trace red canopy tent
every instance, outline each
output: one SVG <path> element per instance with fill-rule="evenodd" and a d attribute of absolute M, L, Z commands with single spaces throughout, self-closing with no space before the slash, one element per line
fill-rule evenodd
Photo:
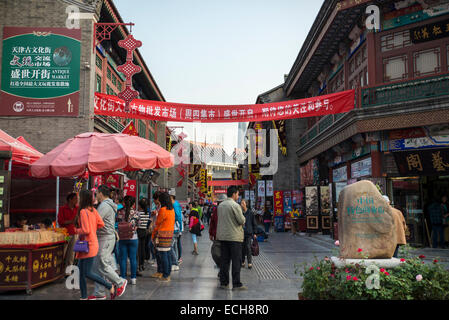
<path fill-rule="evenodd" d="M 34 162 L 44 155 L 38 151 L 34 148 L 22 137 L 19 138 L 26 143 L 24 143 L 19 140 L 12 137 L 2 130 L 0 128 L 0 151 L 12 151 L 12 162 L 15 164 L 25 165 L 27 166 Z"/>

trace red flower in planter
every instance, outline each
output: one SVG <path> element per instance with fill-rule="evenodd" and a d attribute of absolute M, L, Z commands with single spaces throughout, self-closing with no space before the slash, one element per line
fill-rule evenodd
<path fill-rule="evenodd" d="M 351 279 L 354 281 L 358 281 L 359 279 L 355 276 Z"/>
<path fill-rule="evenodd" d="M 346 267 L 345 272 L 348 273 L 349 273 L 349 271 Z"/>
<path fill-rule="evenodd" d="M 346 278 L 347 281 L 351 280 L 351 276 L 349 274 Z"/>
<path fill-rule="evenodd" d="M 435 259 L 433 262 L 436 263 L 439 261 Z"/>
<path fill-rule="evenodd" d="M 357 250 L 359 253 L 363 251 L 361 248 L 357 248 L 359 249 Z"/>
<path fill-rule="evenodd" d="M 426 258 L 424 255 L 420 255 L 419 258 L 422 259 Z"/>
<path fill-rule="evenodd" d="M 320 267 L 317 267 L 317 270 L 320 270 Z"/>
<path fill-rule="evenodd" d="M 386 271 L 384 270 L 386 269 L 382 268 L 381 267 L 380 272 L 384 273 Z"/>
<path fill-rule="evenodd" d="M 405 262 L 406 260 L 403 258 L 400 259 L 401 262 Z"/>
<path fill-rule="evenodd" d="M 387 276 L 391 275 L 387 272 L 385 272 L 385 275 Z"/>
<path fill-rule="evenodd" d="M 331 277 L 334 278 L 335 278 L 335 275 L 334 274 L 330 274 Z"/>
<path fill-rule="evenodd" d="M 310 271 L 314 269 L 314 267 L 310 267 L 309 271 L 310 269 Z"/>

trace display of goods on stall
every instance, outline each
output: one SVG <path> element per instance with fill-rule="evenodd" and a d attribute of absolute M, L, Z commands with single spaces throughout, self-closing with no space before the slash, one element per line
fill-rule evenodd
<path fill-rule="evenodd" d="M 52 244 L 60 242 L 64 242 L 66 239 L 66 234 L 62 232 L 56 232 L 52 230 L 38 230 L 22 231 L 22 229 L 8 229 L 7 232 L 0 233 L 0 246 L 2 247 L 9 246 L 7 247 L 28 246 L 48 244 Z"/>

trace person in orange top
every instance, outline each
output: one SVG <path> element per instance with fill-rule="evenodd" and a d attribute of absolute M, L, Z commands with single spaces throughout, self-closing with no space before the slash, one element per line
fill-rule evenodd
<path fill-rule="evenodd" d="M 93 199 L 92 192 L 88 190 L 83 190 L 80 192 L 79 219 L 79 228 L 75 228 L 75 233 L 79 235 L 80 240 L 87 241 L 89 246 L 89 252 L 77 252 L 75 257 L 79 260 L 78 264 L 79 272 L 79 280 L 81 295 L 81 300 L 88 300 L 87 294 L 86 277 L 104 286 L 110 290 L 112 300 L 115 296 L 115 289 L 113 285 L 105 280 L 99 275 L 92 270 L 93 261 L 98 252 L 99 247 L 96 233 L 97 229 L 104 227 L 104 222 L 96 210 L 93 206 Z"/>
<path fill-rule="evenodd" d="M 175 213 L 171 199 L 168 193 L 164 192 L 159 195 L 159 200 L 161 204 L 161 208 L 158 213 L 156 223 L 152 236 L 152 240 L 154 243 L 156 248 L 158 261 L 157 265 L 158 269 L 156 273 L 151 276 L 159 279 L 162 281 L 170 281 L 170 275 L 172 267 L 170 253 L 173 235 L 174 233 Z"/>

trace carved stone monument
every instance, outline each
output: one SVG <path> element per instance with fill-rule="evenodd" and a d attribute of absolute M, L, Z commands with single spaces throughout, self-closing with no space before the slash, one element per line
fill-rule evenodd
<path fill-rule="evenodd" d="M 359 259 L 363 258 L 374 259 L 389 259 L 393 256 L 397 243 L 397 239 L 395 221 L 391 207 L 383 197 L 372 182 L 367 180 L 363 180 L 345 187 L 340 193 L 338 205 L 338 214 L 339 228 L 338 228 L 340 247 L 340 258 L 347 259 Z"/>

